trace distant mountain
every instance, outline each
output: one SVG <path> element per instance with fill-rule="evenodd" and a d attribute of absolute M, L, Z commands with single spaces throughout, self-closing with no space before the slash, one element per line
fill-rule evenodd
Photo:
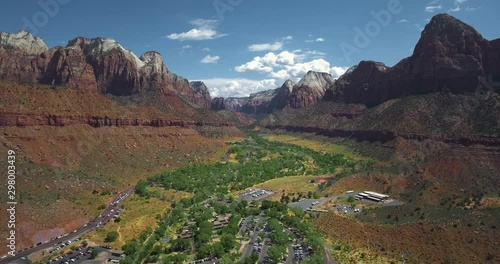
<path fill-rule="evenodd" d="M 66 47 L 55 47 L 49 49 L 42 39 L 32 36 L 28 31 L 21 31 L 15 34 L 7 33 L 0 33 L 0 79 L 14 81 L 58 85 L 66 85 L 77 89 L 119 96 L 125 96 L 137 94 L 147 90 L 153 90 L 161 93 L 177 95 L 201 107 L 210 108 L 211 100 L 208 90 L 205 85 L 198 82 L 192 83 L 182 77 L 170 72 L 165 65 L 161 56 L 158 52 L 150 51 L 138 57 L 132 52 L 124 48 L 115 40 L 107 38 L 90 38 L 79 37 L 69 41 Z"/>
<path fill-rule="evenodd" d="M 293 108 L 300 108 L 315 104 L 323 99 L 324 94 L 325 96 L 325 91 L 334 85 L 334 79 L 331 75 L 327 73 L 323 73 L 319 72 L 309 71 L 299 82 L 294 88 L 290 96 L 290 106 Z"/>
<path fill-rule="evenodd" d="M 249 97 L 229 97 L 225 99 L 220 97 L 212 99 L 212 109 L 215 110 L 225 110 L 223 109 L 231 110 L 248 114 L 267 114 L 277 110 L 283 109 L 287 104 L 294 85 L 292 81 L 288 80 L 279 88 L 273 89 L 251 94 Z"/>

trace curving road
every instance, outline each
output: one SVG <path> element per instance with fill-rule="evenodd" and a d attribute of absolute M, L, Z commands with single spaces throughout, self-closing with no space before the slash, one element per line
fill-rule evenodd
<path fill-rule="evenodd" d="M 23 258 L 27 259 L 29 255 L 30 255 L 36 252 L 51 248 L 54 244 L 58 244 L 69 240 L 73 241 L 73 240 L 90 231 L 100 226 L 104 225 L 113 219 L 114 214 L 118 208 L 119 204 L 131 194 L 135 191 L 135 186 L 128 188 L 122 192 L 116 195 L 113 200 L 104 210 L 99 216 L 84 226 L 80 228 L 75 232 L 70 233 L 65 236 L 51 240 L 38 246 L 33 247 L 25 250 L 18 251 L 14 257 L 7 257 L 0 260 L 0 264 L 15 263 L 27 263 Z"/>

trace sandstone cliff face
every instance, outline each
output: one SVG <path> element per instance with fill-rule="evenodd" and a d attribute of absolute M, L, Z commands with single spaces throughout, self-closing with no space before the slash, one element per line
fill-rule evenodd
<path fill-rule="evenodd" d="M 293 108 L 302 108 L 311 105 L 315 104 L 321 100 L 325 94 L 325 91 L 331 87 L 335 82 L 333 78 L 330 74 L 317 72 L 309 71 L 300 81 L 294 88 L 290 96 L 290 106 Z"/>
<path fill-rule="evenodd" d="M 224 109 L 239 112 L 242 110 L 243 104 L 244 106 L 247 102 L 248 103 L 249 98 L 247 97 L 229 97 L 224 100 Z"/>
<path fill-rule="evenodd" d="M 409 95 L 436 92 L 450 92 L 454 93 L 473 92 L 479 87 L 492 89 L 488 83 L 499 79 L 500 74 L 500 66 L 498 40 L 490 41 L 486 40 L 473 28 L 459 20 L 446 14 L 441 14 L 433 17 L 429 24 L 424 29 L 411 57 L 404 59 L 393 67 L 388 67 L 379 62 L 363 61 L 338 79 L 333 90 L 327 91 L 328 99 L 348 103 L 361 103 L 371 106 L 376 105 L 391 99 Z"/>
<path fill-rule="evenodd" d="M 139 58 L 132 52 L 123 48 L 119 43 L 112 39 L 106 38 L 96 38 L 92 39 L 79 37 L 69 41 L 67 46 L 48 49 L 43 40 L 34 37 L 26 31 L 21 31 L 16 34 L 0 33 L 0 79 L 13 81 L 59 85 L 66 85 L 77 89 L 121 96 L 137 94 L 145 90 L 153 90 L 165 94 L 182 96 L 186 100 L 199 106 L 209 108 L 211 103 L 209 92 L 203 84 L 197 83 L 193 86 L 185 79 L 168 71 L 160 54 L 153 51 L 146 52 Z"/>
<path fill-rule="evenodd" d="M 241 110 L 243 113 L 252 114 L 258 114 L 269 113 L 271 109 L 270 105 L 273 98 L 278 94 L 279 90 L 279 88 L 277 89 L 262 91 L 257 93 L 251 94 L 249 98 L 247 103 L 243 105 Z"/>
<path fill-rule="evenodd" d="M 190 101 L 193 102 L 198 105 L 202 106 L 206 108 L 211 108 L 211 101 L 212 101 L 207 87 L 203 82 L 199 81 L 194 81 L 189 83 L 192 92 Z"/>
<path fill-rule="evenodd" d="M 273 97 L 270 104 L 271 106 L 271 111 L 283 109 L 285 106 L 289 104 L 289 99 L 295 85 L 291 80 L 286 80 L 283 84 L 279 89 L 277 94 Z"/>
<path fill-rule="evenodd" d="M 76 49 L 53 48 L 55 49 L 51 49 L 51 57 L 40 80 L 41 83 L 60 85 L 68 85 L 75 88 L 88 91 L 97 92 L 98 90 L 98 86 L 92 65 L 87 62 L 80 49 Z"/>
<path fill-rule="evenodd" d="M 225 109 L 224 102 L 224 98 L 222 97 L 215 97 L 217 98 L 213 98 L 211 102 L 211 109 L 216 111 L 223 110 Z"/>

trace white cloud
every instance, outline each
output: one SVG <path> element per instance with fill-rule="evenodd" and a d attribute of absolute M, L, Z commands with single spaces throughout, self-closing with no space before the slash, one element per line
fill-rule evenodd
<path fill-rule="evenodd" d="M 285 40 L 291 40 L 294 38 L 291 36 L 287 36 L 281 39 Z"/>
<path fill-rule="evenodd" d="M 268 73 L 273 71 L 272 67 L 268 65 L 266 60 L 271 59 L 269 58 L 265 59 L 261 57 L 257 56 L 251 61 L 241 65 L 234 68 L 237 72 L 251 72 Z"/>
<path fill-rule="evenodd" d="M 210 93 L 212 97 L 244 97 L 248 96 L 252 93 L 254 93 L 265 90 L 273 89 L 277 88 L 281 84 L 277 84 L 275 79 L 254 80 L 250 79 L 238 78 L 233 79 L 225 78 L 215 78 L 209 79 L 202 80 L 206 85 L 209 89 Z"/>
<path fill-rule="evenodd" d="M 304 53 L 314 59 L 324 58 L 327 54 L 323 52 L 315 50 L 309 50 Z"/>
<path fill-rule="evenodd" d="M 466 7 L 466 11 L 468 12 L 477 10 L 481 8 L 482 7 Z"/>
<path fill-rule="evenodd" d="M 467 1 L 468 0 L 455 0 L 456 5 L 457 4 L 461 4 Z"/>
<path fill-rule="evenodd" d="M 284 51 L 276 55 L 274 52 L 269 52 L 262 57 L 258 56 L 253 58 L 252 61 L 246 63 L 242 65 L 235 67 L 236 72 L 250 72 L 269 73 L 273 71 L 273 67 L 287 65 L 294 65 L 295 61 L 297 55 L 288 51 Z"/>
<path fill-rule="evenodd" d="M 323 59 L 316 59 L 311 61 L 302 63 L 298 63 L 294 65 L 290 66 L 285 66 L 285 68 L 291 76 L 296 77 L 300 77 L 304 75 L 309 71 L 326 72 L 330 72 L 330 63 L 326 61 Z"/>
<path fill-rule="evenodd" d="M 402 20 L 398 20 L 397 23 L 408 23 L 410 22 L 406 19 L 400 19 Z"/>
<path fill-rule="evenodd" d="M 447 11 L 449 12 L 458 12 L 462 9 L 459 8 L 461 7 L 457 5 L 455 8 L 452 8 Z"/>
<path fill-rule="evenodd" d="M 217 25 L 217 20 L 211 20 L 197 19 L 189 22 L 196 27 L 186 32 L 178 33 L 173 33 L 165 37 L 174 40 L 178 40 L 182 41 L 189 40 L 207 40 L 219 38 L 227 35 L 228 34 L 223 34 L 216 31 L 215 29 Z"/>
<path fill-rule="evenodd" d="M 276 72 L 271 72 L 269 75 L 270 77 L 275 78 L 281 80 L 285 80 L 290 78 L 291 77 L 287 70 L 286 70 L 283 69 Z"/>
<path fill-rule="evenodd" d="M 321 38 L 311 39 L 305 40 L 306 43 L 320 42 L 324 42 L 325 40 L 324 38 L 320 37 Z M 311 37 L 311 35 L 308 36 Z"/>
<path fill-rule="evenodd" d="M 284 51 L 278 54 L 278 55 L 275 63 L 278 64 L 289 65 L 293 65 L 295 62 L 296 55 L 295 54 L 288 51 Z"/>
<path fill-rule="evenodd" d="M 444 7 L 441 5 L 428 5 L 430 6 L 426 6 L 425 9 L 426 12 L 436 12 L 436 11 L 441 9 Z"/>
<path fill-rule="evenodd" d="M 253 52 L 262 51 L 274 51 L 281 50 L 283 47 L 283 43 L 278 41 L 278 42 L 271 43 L 253 44 L 249 46 L 248 45 L 248 50 Z"/>
<path fill-rule="evenodd" d="M 209 52 L 210 50 L 210 48 L 206 47 L 201 50 L 204 51 Z"/>
<path fill-rule="evenodd" d="M 216 64 L 220 58 L 221 57 L 217 56 L 208 55 L 204 57 L 200 62 L 206 64 Z"/>
<path fill-rule="evenodd" d="M 420 31 L 423 31 L 424 30 L 424 26 L 423 28 L 420 24 L 416 23 L 418 24 L 414 24 L 416 28 Z"/>
<path fill-rule="evenodd" d="M 349 68 L 350 67 L 347 67 L 333 66 L 330 71 L 330 73 L 335 79 L 339 77 L 345 73 Z"/>
<path fill-rule="evenodd" d="M 184 49 L 189 49 L 193 47 L 190 45 L 185 45 L 181 48 Z"/>

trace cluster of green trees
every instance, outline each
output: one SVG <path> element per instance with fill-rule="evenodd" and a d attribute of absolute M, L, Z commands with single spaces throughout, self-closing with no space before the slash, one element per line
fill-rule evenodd
<path fill-rule="evenodd" d="M 246 200 L 235 201 L 233 197 L 226 195 L 232 191 L 241 190 L 274 178 L 304 174 L 319 175 L 333 172 L 341 165 L 345 171 L 353 171 L 357 162 L 348 160 L 342 155 L 321 153 L 295 145 L 267 141 L 251 131 L 250 138 L 231 146 L 230 152 L 235 153 L 239 163 L 219 163 L 212 165 L 190 165 L 156 175 L 145 181 L 139 181 L 136 187 L 136 194 L 146 198 L 152 196 L 147 187 L 151 185 L 160 185 L 167 189 L 172 189 L 194 193 L 193 197 L 185 198 L 173 203 L 166 216 L 159 216 L 159 223 L 155 230 L 149 229 L 138 238 L 128 242 L 123 248 L 127 256 L 123 263 L 136 263 L 141 261 L 156 262 L 160 260 L 164 263 L 180 263 L 188 259 L 189 254 L 195 253 L 197 258 L 214 257 L 223 258 L 222 263 L 234 263 L 240 258 L 231 252 L 237 245 L 236 237 L 239 230 L 239 223 L 242 217 L 259 215 L 263 209 L 269 218 L 268 225 L 273 231 L 270 237 L 274 244 L 269 250 L 269 257 L 275 262 L 282 258 L 292 238 L 283 230 L 284 226 L 293 227 L 304 234 L 305 240 L 320 255 L 323 245 L 320 236 L 308 221 L 304 221 L 305 213 L 299 209 L 291 209 L 285 205 L 292 199 L 285 195 L 281 198 L 284 203 L 268 201 L 263 201 L 261 207 L 250 207 Z M 168 234 L 173 235 L 168 231 L 173 225 L 183 229 L 187 227 L 194 236 L 190 239 L 175 239 L 165 244 L 158 242 Z M 223 215 L 229 212 L 233 213 L 227 226 L 215 232 L 212 221 L 214 214 Z M 316 192 L 310 192 L 299 197 L 316 198 L 320 195 Z M 259 257 L 253 254 L 243 263 L 255 263 Z M 213 242 L 214 235 L 220 236 L 217 242 Z M 319 258 L 312 256 L 311 261 Z M 273 157 L 268 159 L 263 157 Z"/>
<path fill-rule="evenodd" d="M 275 178 L 305 174 L 316 175 L 333 173 L 337 167 L 341 166 L 346 170 L 353 170 L 356 162 L 347 159 L 341 154 L 320 153 L 309 149 L 294 145 L 268 141 L 254 134 L 251 138 L 234 144 L 230 149 L 231 152 L 241 153 L 238 156 L 239 163 L 219 163 L 212 165 L 188 165 L 172 171 L 167 171 L 150 178 L 149 182 L 153 184 L 159 184 L 168 189 L 172 189 L 194 193 L 195 197 L 190 199 L 191 204 L 183 203 L 187 206 L 197 203 L 212 195 L 222 194 L 245 189 L 259 183 Z M 136 192 L 144 196 L 148 195 L 147 188 L 147 183 L 140 181 Z M 278 154 L 269 159 L 261 159 L 268 154 Z M 306 164 L 312 161 L 314 166 L 306 166 Z"/>

